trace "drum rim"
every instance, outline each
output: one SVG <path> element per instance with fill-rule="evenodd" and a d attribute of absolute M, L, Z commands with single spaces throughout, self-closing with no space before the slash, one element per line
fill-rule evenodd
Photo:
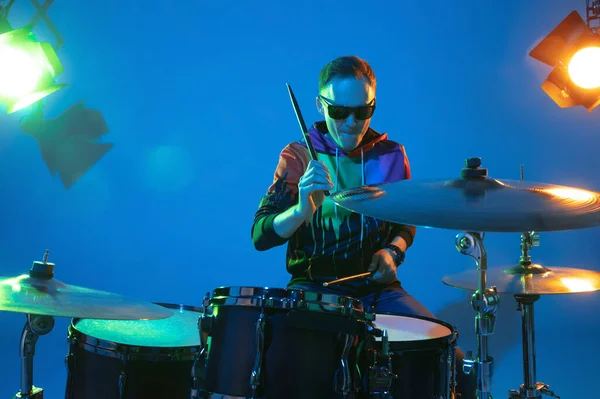
<path fill-rule="evenodd" d="M 209 307 L 229 307 L 244 306 L 258 308 L 265 307 L 271 309 L 285 309 L 317 312 L 330 314 L 343 317 L 349 317 L 360 320 L 373 320 L 373 313 L 366 310 L 359 299 L 351 296 L 300 289 L 293 289 L 274 287 L 240 286 L 222 286 L 214 289 L 209 300 Z M 232 295 L 231 291 L 240 291 L 248 290 L 250 295 Z M 270 296 L 271 292 L 278 296 Z M 307 300 L 305 293 L 309 295 Z M 327 300 L 318 300 L 324 298 Z"/>
<path fill-rule="evenodd" d="M 451 333 L 440 337 L 424 339 L 400 341 L 394 341 L 389 338 L 390 351 L 395 347 L 404 345 L 406 346 L 411 343 L 415 344 L 418 343 L 422 343 L 435 344 L 439 342 L 450 342 L 454 341 L 454 345 L 456 345 L 458 337 L 458 331 L 456 327 L 449 323 L 442 320 L 425 316 L 399 312 L 378 312 L 375 309 L 375 318 L 374 323 L 377 327 L 377 315 L 399 316 L 413 319 L 417 319 L 434 323 L 435 324 L 441 325 L 449 329 Z"/>
<path fill-rule="evenodd" d="M 139 360 L 146 361 L 154 361 L 173 360 L 182 361 L 195 360 L 200 350 L 201 345 L 183 346 L 171 346 L 167 347 L 132 345 L 123 343 L 119 343 L 92 336 L 77 329 L 77 323 L 91 318 L 72 318 L 68 328 L 68 341 L 71 347 L 70 353 L 73 347 L 80 348 L 92 353 L 98 354 L 102 356 L 133 361 Z M 173 303 L 153 302 L 155 304 L 171 309 L 181 309 L 198 313 L 199 319 L 203 311 L 202 308 L 196 306 Z"/>
<path fill-rule="evenodd" d="M 281 292 L 285 294 L 282 298 L 287 297 L 287 289 L 285 288 L 274 287 L 258 286 L 252 286 L 235 285 L 231 286 L 220 286 L 213 289 L 211 298 L 214 298 L 219 292 L 219 296 L 244 297 L 252 297 L 257 296 L 256 294 L 246 295 L 242 295 L 234 296 L 230 294 L 231 290 L 236 290 L 241 291 L 242 289 L 268 293 L 269 292 Z"/>

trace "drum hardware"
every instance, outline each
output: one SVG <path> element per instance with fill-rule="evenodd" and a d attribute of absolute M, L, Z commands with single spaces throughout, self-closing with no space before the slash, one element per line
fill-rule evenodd
<path fill-rule="evenodd" d="M 539 399 L 544 395 L 559 398 L 545 383 L 536 382 L 535 334 L 534 321 L 534 303 L 538 301 L 541 295 L 548 294 L 563 294 L 596 291 L 600 290 L 600 273 L 593 271 L 572 268 L 546 267 L 533 263 L 530 254 L 532 247 L 540 246 L 539 232 L 529 231 L 521 234 L 520 241 L 521 254 L 519 264 L 513 267 L 492 269 L 493 273 L 487 273 L 496 284 L 496 292 L 513 294 L 518 304 L 517 310 L 521 312 L 523 358 L 523 370 L 524 382 L 518 390 L 509 390 L 509 399 Z M 444 277 L 443 282 L 451 286 L 466 289 L 473 289 L 474 285 L 472 281 L 473 272 Z"/>
<path fill-rule="evenodd" d="M 119 376 L 118 383 L 119 393 L 119 397 L 120 399 L 124 399 L 125 397 L 127 386 L 127 375 L 125 371 L 122 371 Z M 124 366 L 125 364 L 127 362 L 124 362 Z"/>
<path fill-rule="evenodd" d="M 269 290 L 265 290 L 261 299 L 261 312 L 256 323 L 255 333 L 256 355 L 254 365 L 251 372 L 250 379 L 250 384 L 252 391 L 252 395 L 250 399 L 257 399 L 257 390 L 261 382 L 262 376 L 262 364 L 264 356 L 265 326 L 266 322 L 265 307 L 266 298 Z"/>
<path fill-rule="evenodd" d="M 519 390 L 509 390 L 509 399 L 540 399 L 544 395 L 559 399 L 561 398 L 550 389 L 549 385 L 536 381 L 535 335 L 534 324 L 534 304 L 540 297 L 540 295 L 515 295 L 518 305 L 518 309 L 521 313 L 522 322 L 523 350 L 523 366 L 524 384 L 521 385 Z"/>
<path fill-rule="evenodd" d="M 457 399 L 456 392 L 457 383 L 456 366 L 456 354 L 457 342 L 459 334 L 455 326 L 454 327 L 453 338 L 451 341 L 451 355 L 447 356 L 447 361 L 450 367 L 449 374 L 450 385 L 449 390 L 449 399 Z"/>
<path fill-rule="evenodd" d="M 55 322 L 53 316 L 33 314 L 26 314 L 27 320 L 22 331 L 20 342 L 21 372 L 21 390 L 16 394 L 15 398 L 43 399 L 43 389 L 33 385 L 34 365 L 35 346 L 39 337 L 50 333 L 54 326 Z M 43 258 L 43 262 L 35 261 L 28 274 L 33 278 L 48 280 L 53 279 L 53 272 L 54 264 L 48 263 L 49 251 L 46 250 Z"/>
<path fill-rule="evenodd" d="M 474 360 L 471 351 L 468 351 L 464 360 L 463 369 L 464 374 L 470 374 L 475 367 L 477 375 L 477 399 L 492 399 L 491 392 L 493 372 L 493 357 L 489 356 L 488 349 L 488 336 L 494 334 L 495 316 L 499 302 L 499 297 L 495 287 L 486 288 L 487 255 L 483 243 L 484 233 L 471 232 L 456 235 L 456 248 L 462 254 L 470 256 L 475 260 L 478 272 L 477 289 L 471 298 L 471 305 L 477 313 L 475 320 L 475 330 L 477 338 L 477 356 Z"/>
<path fill-rule="evenodd" d="M 207 338 L 211 328 L 212 317 L 209 317 L 208 310 L 210 306 L 210 292 L 207 292 L 203 299 L 203 311 L 198 320 L 198 328 L 200 343 L 200 350 L 194 361 L 192 368 L 192 388 L 190 398 L 193 399 L 204 399 L 208 398 L 209 393 L 204 390 L 205 374 L 207 358 L 207 347 L 208 345 Z M 202 370 L 198 373 L 198 367 Z M 197 366 L 199 362 L 201 366 Z"/>
<path fill-rule="evenodd" d="M 515 294 L 514 296 L 518 304 L 517 310 L 521 312 L 522 327 L 523 369 L 524 383 L 521 385 L 519 390 L 509 390 L 509 399 L 538 399 L 545 395 L 560 399 L 549 387 L 549 385 L 542 383 L 536 381 L 535 334 L 534 311 L 534 303 L 540 299 L 540 295 Z M 532 246 L 539 246 L 540 242 L 538 233 L 532 232 L 527 232 L 521 235 L 521 249 L 522 253 L 520 261 L 524 275 L 531 268 L 533 273 L 535 269 L 531 267 L 531 259 L 529 252 Z"/>
<path fill-rule="evenodd" d="M 20 398 L 43 399 L 43 389 L 33 385 L 33 360 L 35 353 L 35 346 L 37 341 L 40 336 L 50 333 L 54 325 L 54 318 L 51 316 L 26 314 L 27 320 L 23 329 L 21 337 L 20 353 L 21 361 L 21 390 L 16 394 L 15 398 Z"/>
<path fill-rule="evenodd" d="M 399 378 L 393 373 L 391 359 L 389 352 L 389 347 L 388 334 L 386 329 L 373 329 L 374 337 L 381 337 L 381 349 L 379 352 L 374 348 L 368 348 L 371 352 L 370 354 L 371 364 L 368 365 L 368 380 L 369 394 L 371 398 L 386 398 L 390 397 L 390 392 L 393 380 Z"/>
<path fill-rule="evenodd" d="M 352 379 L 351 370 L 348 363 L 348 357 L 354 341 L 355 336 L 350 334 L 345 333 L 341 334 L 343 342 L 343 349 L 340 358 L 340 368 L 336 372 L 334 376 L 334 392 L 338 394 L 342 394 L 345 399 L 352 389 Z"/>

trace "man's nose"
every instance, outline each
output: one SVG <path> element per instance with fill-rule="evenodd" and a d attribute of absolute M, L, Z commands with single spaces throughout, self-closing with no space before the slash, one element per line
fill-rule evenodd
<path fill-rule="evenodd" d="M 354 127 L 356 124 L 356 118 L 354 114 L 352 113 L 346 118 L 346 122 L 345 122 L 348 127 Z"/>

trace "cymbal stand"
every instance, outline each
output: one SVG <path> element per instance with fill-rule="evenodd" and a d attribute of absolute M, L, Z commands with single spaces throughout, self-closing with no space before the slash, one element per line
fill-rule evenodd
<path fill-rule="evenodd" d="M 540 382 L 536 382 L 536 366 L 535 343 L 534 316 L 534 304 L 540 297 L 540 295 L 516 294 L 514 296 L 518 304 L 517 310 L 521 311 L 522 329 L 523 361 L 523 366 L 524 384 L 521 385 L 519 390 L 509 390 L 509 399 L 540 399 L 544 395 L 559 399 L 561 398 L 549 389 L 549 385 Z M 539 246 L 539 235 L 534 232 L 526 232 L 521 237 L 521 247 L 522 251 L 521 264 L 525 269 L 529 268 L 531 264 L 531 259 L 528 253 L 532 246 Z"/>
<path fill-rule="evenodd" d="M 39 337 L 50 333 L 54 326 L 54 317 L 48 315 L 26 314 L 27 320 L 22 331 L 20 342 L 21 372 L 21 389 L 14 398 L 43 399 L 43 389 L 33 386 L 33 360 L 35 353 L 35 346 Z M 38 278 L 49 279 L 53 278 L 53 274 L 54 264 L 48 262 L 49 251 L 46 249 L 43 262 L 35 261 L 32 266 L 29 272 L 30 276 Z"/>
<path fill-rule="evenodd" d="M 51 316 L 26 314 L 27 320 L 22 331 L 20 345 L 21 369 L 21 389 L 14 398 L 43 399 L 43 389 L 33 386 L 33 360 L 35 353 L 35 346 L 37 341 L 40 336 L 48 334 L 54 326 L 54 318 Z"/>
<path fill-rule="evenodd" d="M 472 352 L 468 351 L 464 360 L 463 367 L 464 374 L 471 374 L 473 367 L 477 364 L 476 370 L 477 374 L 477 399 L 492 399 L 491 391 L 493 372 L 493 357 L 489 356 L 488 349 L 488 336 L 493 334 L 494 330 L 497 307 L 499 303 L 499 297 L 496 291 L 496 287 L 486 288 L 487 255 L 483 244 L 484 232 L 467 232 L 456 235 L 456 248 L 462 254 L 471 256 L 476 262 L 479 274 L 477 291 L 472 295 L 471 305 L 477 312 L 475 320 L 475 330 L 478 342 L 476 360 L 472 356 Z"/>

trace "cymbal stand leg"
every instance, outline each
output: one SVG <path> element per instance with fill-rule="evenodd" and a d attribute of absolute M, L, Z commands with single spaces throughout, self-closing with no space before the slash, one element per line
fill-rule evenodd
<path fill-rule="evenodd" d="M 488 336 L 493 334 L 494 330 L 497 307 L 500 301 L 495 287 L 486 288 L 487 255 L 483 243 L 484 233 L 474 232 L 467 232 L 456 236 L 456 247 L 459 252 L 475 259 L 479 273 L 478 280 L 478 290 L 472 295 L 471 303 L 477 314 L 475 318 L 475 330 L 478 342 L 476 359 L 472 359 L 472 352 L 468 351 L 464 360 L 463 370 L 466 374 L 470 374 L 473 367 L 477 364 L 476 370 L 477 374 L 477 399 L 492 399 L 491 390 L 493 374 L 493 358 L 488 353 Z"/>
<path fill-rule="evenodd" d="M 33 386 L 33 360 L 35 353 L 35 346 L 37 341 L 40 336 L 48 334 L 54 328 L 54 318 L 51 316 L 26 314 L 27 320 L 22 331 L 20 343 L 21 371 L 21 389 L 14 398 L 43 399 L 43 389 Z"/>
<path fill-rule="evenodd" d="M 561 399 L 556 394 L 549 389 L 549 385 L 542 383 L 536 381 L 535 329 L 534 328 L 534 304 L 540 297 L 540 295 L 514 295 L 518 304 L 518 308 L 521 312 L 522 326 L 523 366 L 524 384 L 521 385 L 519 390 L 509 390 L 509 399 L 541 399 L 543 394 L 554 398 Z"/>

